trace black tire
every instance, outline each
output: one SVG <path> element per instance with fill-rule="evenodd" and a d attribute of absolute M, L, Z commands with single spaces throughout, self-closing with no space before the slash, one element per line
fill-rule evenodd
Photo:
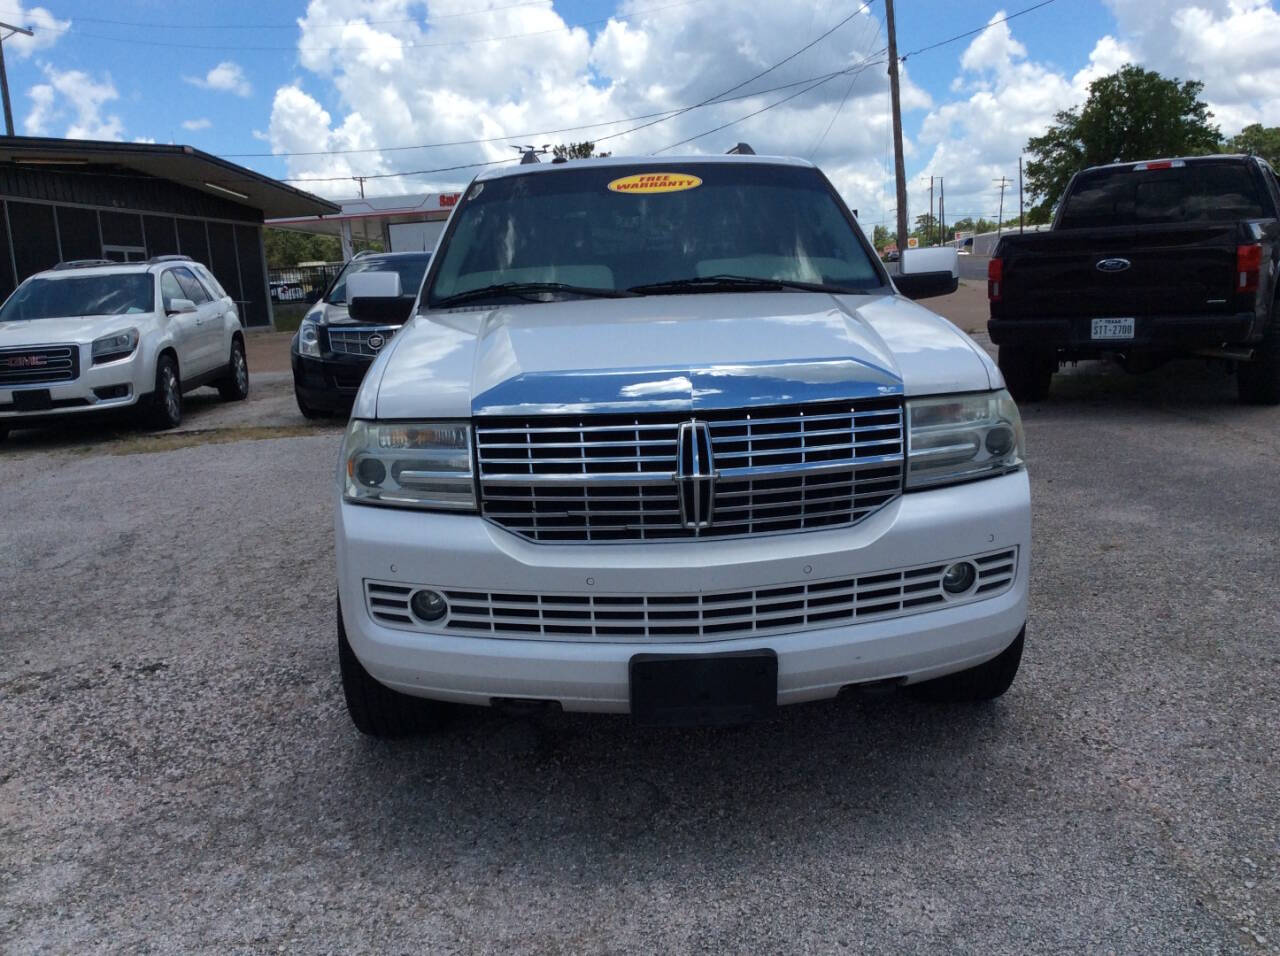
<path fill-rule="evenodd" d="M 148 417 L 149 423 L 153 428 L 161 430 L 177 427 L 182 421 L 182 399 L 181 382 L 176 361 L 169 355 L 161 355 L 157 363 L 155 390 L 153 394 Z"/>
<path fill-rule="evenodd" d="M 1005 379 L 1007 388 L 1017 402 L 1036 402 L 1045 400 L 1049 395 L 1051 379 L 1057 368 L 1057 359 L 1053 352 L 1018 346 L 1007 346 L 1001 345 L 998 354 L 998 365 Z"/>
<path fill-rule="evenodd" d="M 1018 671 L 1023 650 L 1025 635 L 1025 625 L 1017 637 L 1007 648 L 994 658 L 975 667 L 939 678 L 907 686 L 907 690 L 916 698 L 935 702 L 956 703 L 990 700 L 1003 695 L 1012 684 Z"/>
<path fill-rule="evenodd" d="M 344 694 L 349 715 L 357 730 L 366 735 L 379 738 L 394 738 L 422 734 L 439 726 L 447 710 L 447 704 L 409 696 L 392 690 L 376 680 L 363 668 L 348 642 L 339 604 L 337 617 L 339 663 Z"/>
<path fill-rule="evenodd" d="M 1253 357 L 1250 361 L 1237 363 L 1237 382 L 1239 398 L 1242 403 L 1256 405 L 1280 405 L 1280 307 L 1273 309 L 1269 325 L 1261 342 L 1255 347 Z"/>
<path fill-rule="evenodd" d="M 325 419 L 331 417 L 331 413 L 327 411 L 315 408 L 309 405 L 295 386 L 295 399 L 300 412 L 307 420 L 316 420 Z"/>
<path fill-rule="evenodd" d="M 249 374 L 243 341 L 237 336 L 232 343 L 229 361 L 229 373 L 226 378 L 218 382 L 217 386 L 221 398 L 225 401 L 242 401 L 246 399 L 249 393 Z"/>

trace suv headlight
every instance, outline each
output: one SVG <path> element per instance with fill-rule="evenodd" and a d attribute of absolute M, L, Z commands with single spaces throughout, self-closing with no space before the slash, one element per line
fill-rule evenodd
<path fill-rule="evenodd" d="M 318 329 L 317 323 L 310 319 L 305 319 L 300 323 L 298 337 L 300 355 L 320 358 L 320 351 Z"/>
<path fill-rule="evenodd" d="M 426 509 L 459 510 L 476 510 L 469 425 L 459 423 L 415 422 L 383 423 L 352 419 L 348 427 L 344 444 L 342 469 L 345 500 L 354 502 Z"/>
<path fill-rule="evenodd" d="M 1007 391 L 976 393 L 907 401 L 908 439 L 906 488 L 910 489 L 933 486 L 1004 474 L 1022 466 L 1025 447 L 1023 428 L 1017 406 Z"/>
<path fill-rule="evenodd" d="M 129 329 L 96 339 L 91 345 L 92 364 L 99 364 L 125 358 L 132 354 L 138 345 L 139 335 L 137 329 Z"/>

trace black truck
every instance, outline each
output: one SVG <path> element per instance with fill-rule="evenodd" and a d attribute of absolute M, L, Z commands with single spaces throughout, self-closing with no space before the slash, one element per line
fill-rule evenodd
<path fill-rule="evenodd" d="M 999 240 L 989 264 L 990 337 L 999 347 L 999 364 L 1011 393 L 1021 402 L 1047 398 L 1052 376 L 1062 362 L 1111 356 L 1127 371 L 1141 372 L 1178 357 L 1197 356 L 1234 362 L 1241 401 L 1253 404 L 1280 404 L 1280 305 L 1277 300 L 1277 263 L 1280 259 L 1280 185 L 1272 168 L 1256 156 L 1216 155 L 1091 167 L 1075 175 L 1064 194 L 1050 231 L 1008 235 Z"/>

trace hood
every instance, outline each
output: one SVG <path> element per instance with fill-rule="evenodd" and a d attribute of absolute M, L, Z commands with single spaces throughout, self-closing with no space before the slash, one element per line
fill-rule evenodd
<path fill-rule="evenodd" d="M 131 328 L 141 328 L 144 322 L 150 323 L 154 317 L 151 313 L 130 314 L 88 317 L 77 317 L 11 321 L 0 322 L 0 348 L 34 345 L 71 343 L 88 344 L 98 338 Z"/>
<path fill-rule="evenodd" d="M 366 378 L 354 414 L 360 417 L 403 418 L 550 413 L 576 414 L 735 408 L 861 397 L 926 394 L 987 389 L 992 384 L 976 346 L 948 321 L 907 300 L 893 296 L 835 296 L 824 293 L 782 292 L 639 297 L 511 305 L 482 310 L 430 313 L 417 317 L 393 342 Z"/>

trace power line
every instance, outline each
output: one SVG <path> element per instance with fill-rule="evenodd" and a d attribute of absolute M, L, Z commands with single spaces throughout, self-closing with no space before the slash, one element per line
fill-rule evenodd
<path fill-rule="evenodd" d="M 137 37 L 125 37 L 75 31 L 75 37 L 102 40 L 120 43 L 179 49 L 194 49 L 227 52 L 305 52 L 330 53 L 342 50 L 368 51 L 382 48 L 366 46 L 347 46 L 337 43 L 320 46 L 223 44 L 181 43 L 163 40 L 150 40 Z M 704 2 L 706 0 L 679 0 L 662 6 L 650 7 L 622 16 L 614 16 L 545 30 L 465 40 L 430 42 L 407 42 L 395 36 L 403 49 L 419 49 L 472 46 L 487 43 L 558 34 L 575 29 L 638 19 L 648 14 Z M 65 34 L 73 31 L 74 25 L 62 30 L 44 31 Z"/>
<path fill-rule="evenodd" d="M 1034 11 L 1055 2 L 1055 0 L 1043 0 L 1034 5 L 998 19 L 993 20 L 982 26 L 956 35 L 902 55 L 900 61 L 905 62 L 908 58 L 983 32 L 992 26 L 1006 22 Z"/>
<path fill-rule="evenodd" d="M 851 78 L 843 97 L 824 131 L 807 155 L 812 159 L 830 132 L 843 109 L 849 97 L 856 82 L 858 74 L 854 74 Z M 870 48 L 878 38 L 880 33 L 880 29 L 879 26 L 871 38 L 871 42 L 864 54 L 864 59 L 870 55 Z"/>

